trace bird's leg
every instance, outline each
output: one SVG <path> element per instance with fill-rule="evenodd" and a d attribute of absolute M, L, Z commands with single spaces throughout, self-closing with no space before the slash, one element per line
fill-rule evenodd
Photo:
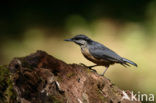
<path fill-rule="evenodd" d="M 102 74 L 100 75 L 103 76 L 104 76 L 105 72 L 109 69 L 108 68 L 107 66 L 106 68 Z"/>

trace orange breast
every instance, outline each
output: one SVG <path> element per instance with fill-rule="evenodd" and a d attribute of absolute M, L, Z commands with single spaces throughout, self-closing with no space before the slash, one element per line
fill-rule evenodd
<path fill-rule="evenodd" d="M 89 51 L 87 47 L 83 47 L 82 49 L 81 47 L 81 51 L 84 56 L 85 57 L 89 60 L 99 65 L 105 65 L 109 64 L 109 61 L 102 59 L 98 59 L 92 56 Z"/>

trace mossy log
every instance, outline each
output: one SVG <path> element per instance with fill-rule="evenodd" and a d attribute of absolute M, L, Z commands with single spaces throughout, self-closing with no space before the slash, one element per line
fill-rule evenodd
<path fill-rule="evenodd" d="M 74 64 L 66 64 L 66 63 L 62 61 L 57 59 L 43 51 L 37 51 L 37 52 L 28 56 L 20 58 L 14 58 L 10 63 L 8 66 L 1 66 L 0 69 L 0 103 L 141 103 L 139 102 L 133 101 L 133 102 L 128 100 L 122 99 L 123 94 L 121 89 L 111 83 L 111 81 L 105 77 L 99 75 L 95 72 L 91 71 L 87 68 L 85 66 Z"/>

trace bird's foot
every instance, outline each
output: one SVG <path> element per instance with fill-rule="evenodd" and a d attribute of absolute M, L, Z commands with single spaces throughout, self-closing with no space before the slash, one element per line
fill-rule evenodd
<path fill-rule="evenodd" d="M 97 71 L 91 68 L 94 66 L 86 66 L 85 64 L 81 63 L 79 64 L 97 73 Z"/>
<path fill-rule="evenodd" d="M 88 69 L 92 70 L 92 71 L 97 73 L 97 71 L 96 70 L 89 67 L 88 68 Z"/>
<path fill-rule="evenodd" d="M 87 68 L 97 73 L 98 72 L 94 69 L 91 68 L 95 66 L 87 66 Z"/>
<path fill-rule="evenodd" d="M 99 74 L 100 76 L 104 76 L 104 74 Z"/>
<path fill-rule="evenodd" d="M 78 63 L 82 66 L 87 67 L 89 66 L 84 65 L 86 64 L 80 63 Z"/>

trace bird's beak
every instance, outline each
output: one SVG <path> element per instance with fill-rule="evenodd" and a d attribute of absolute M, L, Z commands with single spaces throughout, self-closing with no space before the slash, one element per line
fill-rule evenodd
<path fill-rule="evenodd" d="M 63 41 L 74 41 L 71 39 L 66 39 Z"/>

